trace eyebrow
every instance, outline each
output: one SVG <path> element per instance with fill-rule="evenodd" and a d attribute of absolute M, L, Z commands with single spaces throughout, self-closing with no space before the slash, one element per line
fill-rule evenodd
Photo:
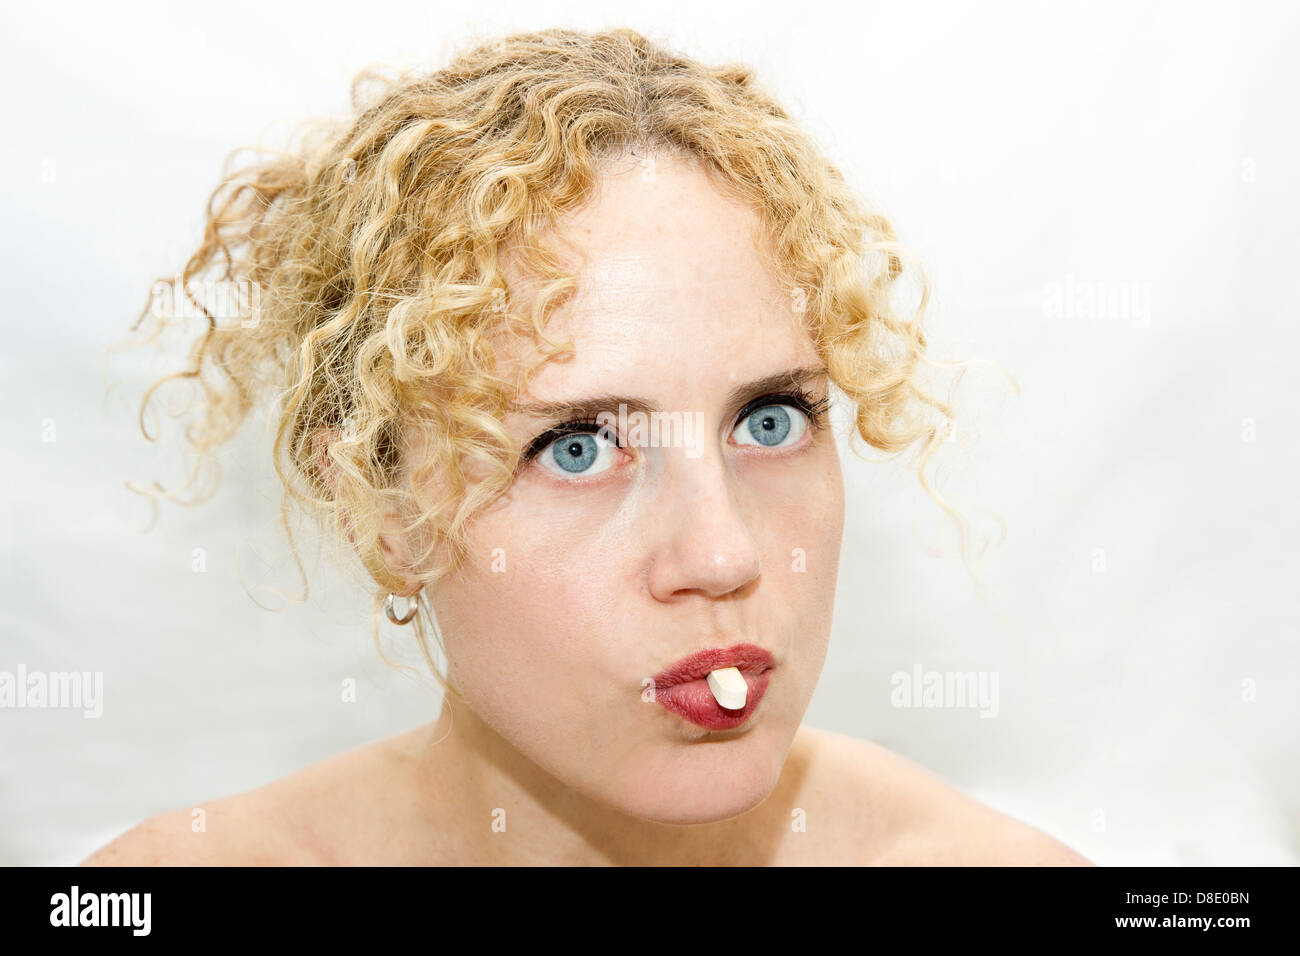
<path fill-rule="evenodd" d="M 620 406 L 626 406 L 628 410 L 651 413 L 663 411 L 658 404 L 636 396 L 608 394 L 565 400 L 529 403 L 512 403 L 510 409 L 542 419 L 594 419 L 599 413 L 616 409 Z M 727 404 L 738 404 L 750 398 L 806 384 L 826 374 L 827 370 L 823 364 L 782 371 L 735 386 L 727 395 Z"/>

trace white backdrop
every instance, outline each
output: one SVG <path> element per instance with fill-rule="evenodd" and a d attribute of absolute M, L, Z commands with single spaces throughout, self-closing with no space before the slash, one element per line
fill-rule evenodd
<path fill-rule="evenodd" d="M 1298 571 L 1297 350 L 1297 69 L 1300 17 L 1288 4 L 866 4 L 519 2 L 474 19 L 447 2 L 320 3 L 308 18 L 265 0 L 205 5 L 7 6 L 3 16 L 5 337 L 0 670 L 103 672 L 103 716 L 64 709 L 0 709 L 0 863 L 71 863 L 145 816 L 254 787 L 313 760 L 432 719 L 437 693 L 381 663 L 369 641 L 366 597 L 320 565 L 308 604 L 273 613 L 254 605 L 238 581 L 294 589 L 297 580 L 274 522 L 279 497 L 258 423 L 227 449 L 219 495 L 198 509 L 165 508 L 149 532 L 150 507 L 122 483 L 182 477 L 174 445 L 148 446 L 134 421 L 147 366 L 114 363 L 109 393 L 98 355 L 135 319 L 153 278 L 177 268 L 198 239 L 202 206 L 230 147 L 260 140 L 275 145 L 298 118 L 344 109 L 351 74 L 376 59 L 432 64 L 466 36 L 556 25 L 638 27 L 706 60 L 747 59 L 918 250 L 937 286 L 929 327 L 937 355 L 996 359 L 1022 386 L 1016 397 L 994 371 L 968 375 L 959 398 L 966 417 L 944 465 L 945 488 L 969 514 L 1000 514 L 1008 538 L 983 566 L 981 597 L 955 556 L 955 535 L 904 463 L 868 464 L 845 452 L 850 507 L 832 648 L 808 723 L 878 741 L 1104 864 L 1294 864 L 1300 861 L 1300 657 L 1292 595 Z M 916 669 L 997 673 L 998 714 L 892 706 L 891 675 Z M 344 678 L 358 681 L 358 702 L 339 702 Z"/>

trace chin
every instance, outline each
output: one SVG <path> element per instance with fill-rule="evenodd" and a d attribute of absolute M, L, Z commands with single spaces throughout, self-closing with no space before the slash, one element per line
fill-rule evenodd
<path fill-rule="evenodd" d="M 755 808 L 773 792 L 780 777 L 783 755 L 766 746 L 760 747 L 758 740 L 733 740 L 690 744 L 687 753 L 669 753 L 625 783 L 615 806 L 629 815 L 661 824 L 688 825 L 714 823 L 737 816 Z"/>

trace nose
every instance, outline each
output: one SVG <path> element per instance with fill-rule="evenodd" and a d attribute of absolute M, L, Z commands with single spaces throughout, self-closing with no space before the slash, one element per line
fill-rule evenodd
<path fill-rule="evenodd" d="M 698 593 L 714 598 L 724 598 L 744 588 L 760 574 L 760 554 L 740 502 L 736 498 L 725 462 L 717 454 L 676 461 L 666 477 L 668 484 L 657 503 L 662 517 L 661 534 L 654 550 L 648 578 L 650 592 L 658 601 L 670 601 L 684 593 Z"/>

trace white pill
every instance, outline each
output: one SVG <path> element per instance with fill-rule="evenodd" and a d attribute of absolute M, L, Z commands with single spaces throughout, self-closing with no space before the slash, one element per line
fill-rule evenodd
<path fill-rule="evenodd" d="M 747 698 L 747 683 L 737 667 L 727 667 L 714 670 L 708 674 L 707 683 L 710 690 L 721 707 L 730 710 L 738 710 L 744 708 Z"/>

